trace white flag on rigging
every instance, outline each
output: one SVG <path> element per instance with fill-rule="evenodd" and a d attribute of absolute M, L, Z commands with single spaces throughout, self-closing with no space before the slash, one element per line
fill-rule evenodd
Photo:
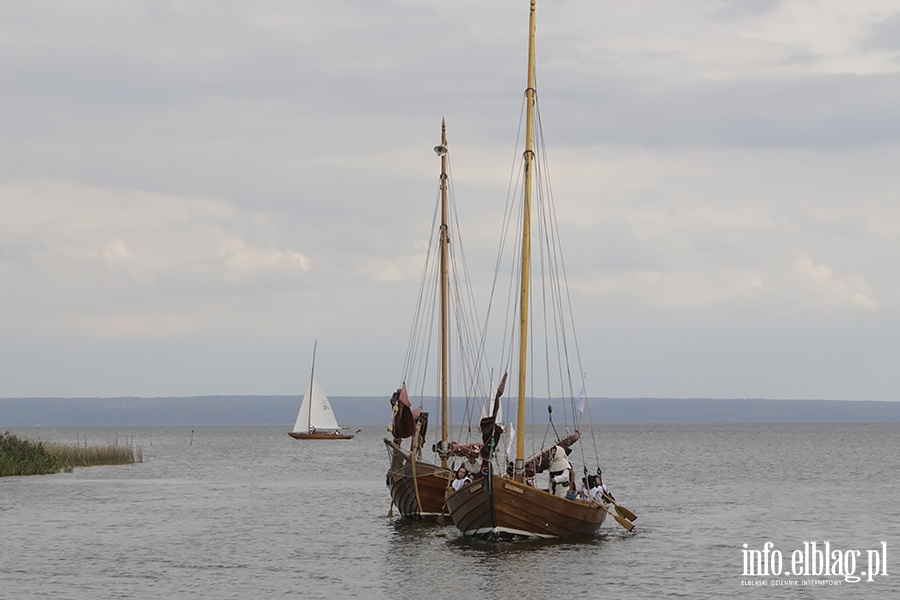
<path fill-rule="evenodd" d="M 577 404 L 576 404 L 579 414 L 583 413 L 586 403 L 586 392 L 584 386 L 581 389 L 581 390 L 577 399 Z"/>

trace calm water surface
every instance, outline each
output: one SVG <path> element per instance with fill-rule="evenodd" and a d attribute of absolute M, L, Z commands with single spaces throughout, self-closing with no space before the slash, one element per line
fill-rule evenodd
<path fill-rule="evenodd" d="M 296 441 L 286 435 L 287 427 L 181 427 L 97 428 L 18 428 L 13 433 L 35 439 L 95 444 L 128 439 L 143 451 L 143 464 L 78 469 L 68 474 L 0 479 L 0 599 L 211 598 L 517 598 L 850 598 L 897 597 L 900 590 L 900 427 L 896 424 L 811 425 L 707 425 L 609 426 L 598 429 L 605 479 L 623 504 L 640 516 L 631 535 L 609 518 L 597 538 L 575 542 L 486 543 L 461 538 L 457 530 L 387 518 L 390 502 L 384 479 L 387 463 L 380 426 L 368 426 L 351 441 Z M 887 576 L 851 584 L 840 577 L 744 577 L 742 546 L 760 550 L 768 540 L 788 558 L 806 542 L 830 542 L 832 549 L 862 552 L 856 571 L 865 570 L 866 550 L 887 548 Z M 778 587 L 777 580 L 827 580 L 843 581 L 840 586 Z"/>

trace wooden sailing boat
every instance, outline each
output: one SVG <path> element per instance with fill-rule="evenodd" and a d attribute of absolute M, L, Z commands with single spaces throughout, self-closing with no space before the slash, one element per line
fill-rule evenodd
<path fill-rule="evenodd" d="M 404 410 L 417 413 L 414 418 L 412 431 L 410 437 L 412 441 L 409 449 L 404 449 L 399 442 L 403 439 L 401 427 L 392 421 L 392 432 L 396 437 L 383 439 L 388 451 L 390 464 L 387 474 L 387 479 L 392 505 L 397 507 L 401 515 L 405 517 L 428 520 L 442 520 L 445 514 L 444 501 L 446 490 L 452 476 L 448 466 L 446 457 L 442 457 L 440 466 L 422 459 L 421 454 L 427 422 L 427 414 L 420 411 L 412 411 L 410 405 L 400 409 L 395 406 L 395 416 L 402 415 Z M 401 388 L 400 396 L 408 398 L 405 388 Z M 397 420 L 406 418 L 401 416 Z"/>
<path fill-rule="evenodd" d="M 316 343 L 314 348 L 309 388 L 303 398 L 293 430 L 289 432 L 290 436 L 296 439 L 352 439 L 354 435 L 341 432 L 341 428 L 338 424 L 329 401 L 321 385 L 315 377 L 315 369 Z"/>
<path fill-rule="evenodd" d="M 535 0 L 530 1 L 527 86 L 525 96 L 526 110 L 523 190 L 520 265 L 518 284 L 517 342 L 511 343 L 507 360 L 511 366 L 517 362 L 517 429 L 515 461 L 501 474 L 496 473 L 493 461 L 502 430 L 495 422 L 506 379 L 505 374 L 494 401 L 493 414 L 481 420 L 484 445 L 481 476 L 457 491 L 449 490 L 445 503 L 454 523 L 464 535 L 491 538 L 567 538 L 595 534 L 609 512 L 608 505 L 554 494 L 534 486 L 534 474 L 551 467 L 550 456 L 569 467 L 564 454 L 559 455 L 581 435 L 578 431 L 558 439 L 558 443 L 526 460 L 524 453 L 526 398 L 526 386 L 530 383 L 528 342 L 533 334 L 530 330 L 529 302 L 531 295 L 531 219 L 535 171 L 543 166 L 535 158 L 535 120 L 536 98 L 535 69 Z M 535 294 L 536 298 L 553 298 L 559 305 L 543 315 L 541 321 L 553 321 L 558 318 L 555 311 L 565 307 L 567 296 L 562 296 L 558 287 L 544 295 Z M 571 371 L 565 363 L 560 369 L 559 380 L 568 377 L 568 389 L 572 388 Z M 544 347 L 552 346 L 561 334 L 546 334 Z M 549 268 L 549 278 L 560 284 L 560 271 Z M 548 263 L 558 255 L 552 251 L 547 251 Z M 553 236 L 537 235 L 542 244 Z M 567 360 L 570 349 L 563 343 L 563 353 Z M 555 323 L 570 325 L 564 318 Z M 551 375 L 547 373 L 549 390 Z"/>
<path fill-rule="evenodd" d="M 451 281 L 450 218 L 448 155 L 446 124 L 442 121 L 441 144 L 433 149 L 441 159 L 439 227 L 436 264 L 437 268 L 439 323 L 440 329 L 438 354 L 440 358 L 439 389 L 441 438 L 432 448 L 435 459 L 431 462 L 422 459 L 428 423 L 428 413 L 413 407 L 408 394 L 405 374 L 403 385 L 392 396 L 393 411 L 389 430 L 392 436 L 384 439 L 390 465 L 386 475 L 392 502 L 404 517 L 442 521 L 445 513 L 444 498 L 452 475 L 449 466 L 450 456 L 462 456 L 457 451 L 458 445 L 449 443 L 451 389 L 450 354 L 450 332 L 451 295 L 458 299 L 462 296 L 457 288 L 451 293 L 451 283 L 459 284 L 458 277 Z M 457 305 L 455 324 L 458 329 L 465 320 L 465 309 Z M 426 320 L 417 312 L 416 323 L 423 327 Z M 403 439 L 411 439 L 408 449 L 401 446 Z M 411 338 L 410 348 L 417 345 L 415 332 Z M 423 276 L 423 288 L 427 287 L 429 278 Z M 470 359 L 460 359 L 459 363 L 477 362 Z M 426 272 L 432 261 L 430 256 L 426 263 Z M 422 293 L 419 299 L 421 304 L 427 295 Z M 460 336 L 474 339 L 473 334 Z M 454 259 L 453 268 L 460 267 Z M 434 337 L 425 332 L 422 337 Z M 409 371 L 416 370 L 408 365 Z M 408 356 L 407 363 L 413 362 Z"/>

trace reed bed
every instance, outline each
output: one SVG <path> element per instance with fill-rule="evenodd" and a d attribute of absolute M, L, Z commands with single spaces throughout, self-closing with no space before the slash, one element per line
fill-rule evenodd
<path fill-rule="evenodd" d="M 74 467 L 106 465 L 129 464 L 142 461 L 142 451 L 129 444 L 112 443 L 92 446 L 85 444 L 68 445 L 56 443 L 25 440 L 6 432 L 0 438 L 0 477 L 7 476 L 56 473 L 60 471 L 71 472 Z"/>

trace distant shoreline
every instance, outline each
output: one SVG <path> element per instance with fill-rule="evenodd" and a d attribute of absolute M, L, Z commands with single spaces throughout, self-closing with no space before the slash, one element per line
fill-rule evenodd
<path fill-rule="evenodd" d="M 0 398 L 0 428 L 42 426 L 233 425 L 250 425 L 293 424 L 300 404 L 300 396 L 242 396 L 228 396 L 77 398 Z M 587 406 L 594 424 L 737 423 L 829 423 L 900 422 L 900 402 L 864 400 L 797 400 L 739 399 L 590 398 Z M 390 415 L 389 397 L 348 397 L 334 396 L 330 398 L 337 420 L 343 424 L 366 425 L 385 425 Z M 534 413 L 546 415 L 545 400 Z M 562 421 L 566 416 L 554 410 L 554 421 Z M 463 415 L 461 403 L 454 414 Z"/>

